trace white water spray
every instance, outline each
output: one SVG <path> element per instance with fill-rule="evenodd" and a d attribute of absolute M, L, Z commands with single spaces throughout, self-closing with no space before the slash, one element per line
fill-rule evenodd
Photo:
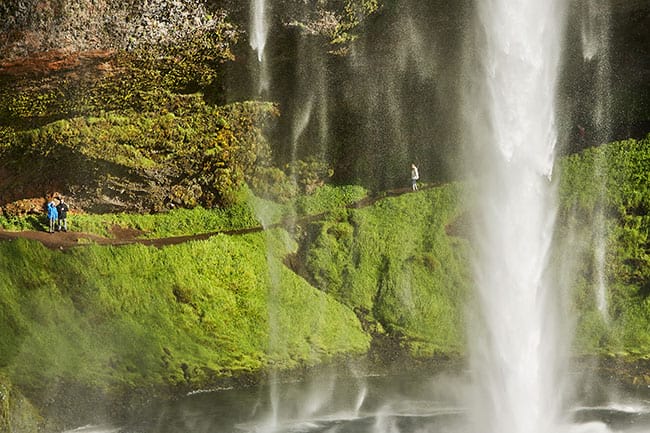
<path fill-rule="evenodd" d="M 547 277 L 548 259 L 554 227 L 556 208 L 552 177 L 556 139 L 555 114 L 555 94 L 564 15 L 559 1 L 515 0 L 494 0 L 479 2 L 478 13 L 485 44 L 480 47 L 483 94 L 485 101 L 484 117 L 472 122 L 473 140 L 479 148 L 472 157 L 479 162 L 474 168 L 481 177 L 478 188 L 478 210 L 475 220 L 478 255 L 475 268 L 479 317 L 472 332 L 471 349 L 471 365 L 476 386 L 471 407 L 474 430 L 489 433 L 555 433 L 562 423 L 563 383 L 560 372 L 563 358 L 558 309 Z"/>
<path fill-rule="evenodd" d="M 608 51 L 609 44 L 610 12 L 608 1 L 585 0 L 581 13 L 582 18 L 580 23 L 583 58 L 587 61 L 594 59 L 596 57 L 601 56 Z"/>

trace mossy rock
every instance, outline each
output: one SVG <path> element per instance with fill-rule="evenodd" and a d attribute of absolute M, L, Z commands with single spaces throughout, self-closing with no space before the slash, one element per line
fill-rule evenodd
<path fill-rule="evenodd" d="M 236 202 L 236 192 L 268 154 L 268 146 L 259 129 L 277 112 L 272 104 L 251 102 L 214 107 L 205 104 L 199 94 L 184 105 L 192 110 L 162 113 L 110 112 L 97 117 L 81 117 L 53 122 L 40 128 L 17 132 L 13 140 L 1 150 L 0 207 L 17 209 L 15 203 L 27 199 L 50 197 L 56 191 L 64 194 L 74 209 L 95 213 L 137 212 L 141 213 L 158 212 L 175 207 L 193 208 L 200 205 L 206 208 L 228 206 Z"/>

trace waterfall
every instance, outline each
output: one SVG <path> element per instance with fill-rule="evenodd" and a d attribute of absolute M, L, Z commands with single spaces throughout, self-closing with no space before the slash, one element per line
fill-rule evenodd
<path fill-rule="evenodd" d="M 270 83 L 270 76 L 268 68 L 268 62 L 264 61 L 265 51 L 269 30 L 267 14 L 268 15 L 266 0 L 252 0 L 250 14 L 250 33 L 249 42 L 251 47 L 257 54 L 257 65 L 251 65 L 253 69 L 257 69 L 258 89 L 258 95 L 261 96 L 269 91 Z"/>
<path fill-rule="evenodd" d="M 473 152 L 472 176 L 477 177 L 477 209 L 474 220 L 477 251 L 474 269 L 477 301 L 475 319 L 470 331 L 470 362 L 475 388 L 470 411 L 476 431 L 491 433 L 554 433 L 562 423 L 564 357 L 559 307 L 547 270 L 556 210 L 554 183 L 552 179 L 556 139 L 555 98 L 564 16 L 563 8 L 560 1 L 540 2 L 536 0 L 485 0 L 478 4 L 477 48 L 479 67 L 468 108 L 476 117 L 471 121 Z"/>
<path fill-rule="evenodd" d="M 594 86 L 595 104 L 592 108 L 592 115 L 595 124 L 601 129 L 600 136 L 609 138 L 611 127 L 610 111 L 612 98 L 611 91 L 611 66 L 609 48 L 610 44 L 611 18 L 611 13 L 608 1 L 587 0 L 582 8 L 581 19 L 581 36 L 583 57 L 585 62 L 593 62 L 595 67 Z"/>
<path fill-rule="evenodd" d="M 258 61 L 261 63 L 263 59 L 268 32 L 268 25 L 266 19 L 266 0 L 253 0 L 251 3 L 251 18 L 250 41 L 251 48 L 257 52 Z"/>
<path fill-rule="evenodd" d="M 589 116 L 594 127 L 589 132 L 589 139 L 596 140 L 595 144 L 610 140 L 612 133 L 612 122 L 610 114 L 612 110 L 611 77 L 611 65 L 609 48 L 610 44 L 611 20 L 611 7 L 608 1 L 585 0 L 581 6 L 580 23 L 582 51 L 584 62 L 593 68 L 593 93 L 594 103 L 590 109 Z M 594 223 L 594 242 L 595 246 L 594 263 L 596 278 L 594 290 L 598 309 L 603 319 L 607 323 L 609 319 L 607 297 L 607 285 L 605 272 L 607 245 L 607 233 L 605 225 L 604 206 L 600 207 Z M 604 178 L 600 175 L 607 170 L 607 160 L 603 157 L 598 157 L 595 163 L 594 176 L 599 179 Z M 600 184 L 600 202 L 604 202 L 606 190 L 605 185 Z"/>
<path fill-rule="evenodd" d="M 607 297 L 607 284 L 605 270 L 607 246 L 607 234 L 606 229 L 605 218 L 602 209 L 595 223 L 595 228 L 594 235 L 596 238 L 595 243 L 594 262 L 596 269 L 596 280 L 595 285 L 596 305 L 605 323 L 609 323 L 609 307 Z"/>
<path fill-rule="evenodd" d="M 582 6 L 580 15 L 582 19 L 580 23 L 583 58 L 588 61 L 598 57 L 602 57 L 609 47 L 610 11 L 609 1 L 586 0 Z"/>

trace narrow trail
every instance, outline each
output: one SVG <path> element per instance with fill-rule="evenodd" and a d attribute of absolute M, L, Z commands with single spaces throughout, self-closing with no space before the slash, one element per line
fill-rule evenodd
<path fill-rule="evenodd" d="M 190 241 L 207 239 L 220 234 L 231 235 L 238 235 L 257 232 L 277 228 L 289 228 L 297 224 L 303 224 L 323 218 L 328 213 L 323 213 L 286 219 L 266 227 L 258 226 L 243 229 L 223 230 L 199 234 L 147 239 L 137 237 L 143 233 L 136 230 L 125 229 L 115 226 L 111 231 L 112 237 L 105 237 L 93 234 L 73 231 L 51 233 L 44 231 L 29 230 L 21 231 L 14 231 L 0 230 L 0 241 L 11 241 L 19 238 L 38 241 L 48 248 L 56 250 L 62 250 L 94 244 L 98 245 L 119 246 L 138 244 L 149 246 L 160 247 L 179 244 Z M 357 202 L 350 204 L 347 208 L 363 208 L 371 205 L 381 199 L 411 193 L 411 188 L 400 188 L 385 191 L 372 196 L 368 196 Z M 431 188 L 435 185 L 421 185 L 420 190 Z"/>

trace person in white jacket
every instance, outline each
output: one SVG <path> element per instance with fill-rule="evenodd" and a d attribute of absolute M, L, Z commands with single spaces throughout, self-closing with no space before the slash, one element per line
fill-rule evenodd
<path fill-rule="evenodd" d="M 417 166 L 415 164 L 411 164 L 411 172 L 412 190 L 417 192 L 418 188 L 417 182 L 419 178 L 419 174 Z"/>

